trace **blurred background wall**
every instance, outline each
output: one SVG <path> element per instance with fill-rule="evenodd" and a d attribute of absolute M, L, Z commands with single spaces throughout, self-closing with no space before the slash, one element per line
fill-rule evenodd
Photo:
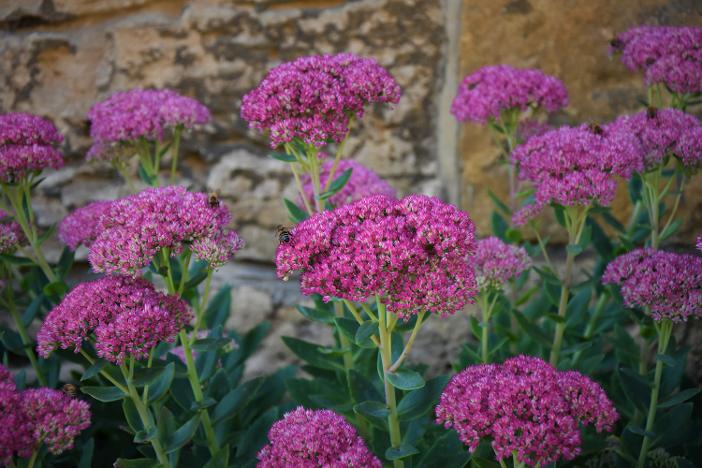
<path fill-rule="evenodd" d="M 275 278 L 272 261 L 277 242 L 274 226 L 287 221 L 280 196 L 295 197 L 287 166 L 268 158 L 265 138 L 249 130 L 239 114 L 241 97 L 275 65 L 302 55 L 348 51 L 375 57 L 399 81 L 404 93 L 398 106 L 372 110 L 355 129 L 346 151 L 387 178 L 400 193 L 419 192 L 440 196 L 469 210 L 478 225 L 478 234 L 488 234 L 491 207 L 486 188 L 503 193 L 505 179 L 496 161 L 498 155 L 485 129 L 469 124 L 458 126 L 448 111 L 461 77 L 481 66 L 498 63 L 539 68 L 562 79 L 570 92 L 570 107 L 552 117 L 552 124 L 602 121 L 638 108 L 637 99 L 644 96 L 641 79 L 607 56 L 607 43 L 618 32 L 639 24 L 702 25 L 702 1 L 693 0 L 189 0 L 0 0 L 0 111 L 28 111 L 50 117 L 65 135 L 66 168 L 50 174 L 39 188 L 38 209 L 42 225 L 58 222 L 69 211 L 95 199 L 113 198 L 122 194 L 121 181 L 109 167 L 83 162 L 89 144 L 87 112 L 91 105 L 116 91 L 137 87 L 169 87 L 201 100 L 213 113 L 214 123 L 187 138 L 181 176 L 195 190 L 216 190 L 233 210 L 237 228 L 248 244 L 235 263 L 222 268 L 217 280 L 235 285 L 231 325 L 244 332 L 264 318 L 273 321 L 273 331 L 252 367 L 252 373 L 289 358 L 278 337 L 283 335 L 327 340 L 314 325 L 301 319 L 292 307 L 300 298 L 295 282 L 283 283 Z M 468 332 L 464 316 L 435 321 L 421 337 L 415 357 L 443 367 Z M 702 185 L 691 183 L 682 204 L 687 226 L 677 241 L 689 242 L 702 225 Z"/>

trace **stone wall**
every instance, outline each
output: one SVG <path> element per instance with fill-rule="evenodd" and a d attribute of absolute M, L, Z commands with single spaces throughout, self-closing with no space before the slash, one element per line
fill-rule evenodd
<path fill-rule="evenodd" d="M 448 112 L 459 78 L 480 66 L 500 62 L 541 68 L 564 79 L 572 97 L 570 107 L 552 118 L 557 123 L 606 119 L 636 106 L 636 98 L 643 92 L 640 79 L 606 56 L 606 43 L 618 31 L 640 23 L 702 24 L 702 6 L 695 0 L 353 0 L 0 0 L 0 109 L 35 112 L 52 118 L 67 137 L 64 149 L 69 163 L 39 186 L 38 208 L 41 224 L 48 225 L 91 200 L 121 195 L 120 179 L 107 167 L 83 162 L 89 142 L 86 114 L 91 104 L 119 90 L 149 86 L 174 88 L 205 103 L 213 113 L 214 123 L 187 138 L 181 177 L 196 190 L 217 190 L 235 213 L 237 228 L 248 244 L 236 262 L 222 269 L 216 280 L 235 285 L 231 325 L 245 331 L 264 318 L 274 322 L 273 331 L 251 369 L 269 368 L 290 357 L 278 340 L 282 334 L 327 339 L 316 326 L 301 319 L 292 306 L 300 299 L 296 284 L 278 282 L 270 265 L 276 245 L 274 226 L 287 219 L 280 200 L 281 194 L 293 196 L 290 174 L 282 163 L 266 158 L 266 142 L 239 118 L 240 99 L 274 65 L 301 55 L 348 51 L 374 57 L 393 74 L 404 90 L 398 106 L 373 110 L 354 131 L 346 150 L 355 158 L 378 171 L 402 193 L 420 192 L 438 195 L 469 210 L 483 233 L 487 232 L 490 207 L 485 188 L 504 186 L 486 130 L 470 125 L 457 126 Z M 434 322 L 421 336 L 416 355 L 428 355 L 431 363 L 445 363 L 468 333 L 464 316 Z M 702 202 L 702 188 L 692 186 L 684 202 L 690 227 L 702 225 L 695 202 Z"/>

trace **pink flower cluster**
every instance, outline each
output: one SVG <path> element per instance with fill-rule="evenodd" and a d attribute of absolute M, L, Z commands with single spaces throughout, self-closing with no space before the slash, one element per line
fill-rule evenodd
<path fill-rule="evenodd" d="M 9 371 L 0 364 L 0 462 L 8 463 L 14 454 L 27 459 L 43 442 L 51 453 L 59 454 L 73 447 L 75 438 L 90 425 L 91 414 L 87 403 L 70 397 L 59 390 L 44 388 L 17 391 Z"/>
<path fill-rule="evenodd" d="M 87 155 L 88 159 L 97 158 L 111 159 L 114 155 L 112 150 L 121 143 L 131 143 L 141 139 L 152 141 L 163 141 L 167 132 L 178 126 L 188 129 L 200 124 L 208 123 L 211 119 L 209 111 L 204 105 L 192 98 L 181 95 L 171 89 L 133 89 L 128 91 L 118 92 L 101 102 L 93 105 L 88 114 L 91 125 L 90 132 L 94 142 Z"/>
<path fill-rule="evenodd" d="M 531 267 L 531 259 L 525 249 L 522 247 L 505 243 L 497 237 L 491 236 L 477 241 L 477 246 L 474 259 L 476 273 L 475 274 L 478 286 L 480 290 L 491 288 L 501 288 L 501 285 L 518 276 L 524 271 Z"/>
<path fill-rule="evenodd" d="M 0 181 L 7 183 L 15 182 L 33 173 L 37 173 L 46 168 L 59 169 L 64 163 L 61 152 L 55 146 L 63 142 L 63 137 L 50 121 L 35 115 L 24 113 L 8 113 L 0 115 Z"/>
<path fill-rule="evenodd" d="M 328 410 L 309 410 L 301 407 L 285 414 L 282 419 L 273 424 L 268 434 L 269 443 L 258 454 L 258 468 L 285 468 L 289 467 L 308 468 L 324 467 L 335 468 L 382 468 L 382 463 L 368 449 L 362 438 L 358 436 L 355 429 L 340 415 Z"/>
<path fill-rule="evenodd" d="M 21 226 L 17 222 L 13 221 L 9 214 L 0 208 L 0 254 L 6 254 L 14 252 L 26 238 L 23 233 Z"/>
<path fill-rule="evenodd" d="M 293 227 L 290 242 L 282 242 L 278 248 L 276 259 L 278 276 L 285 279 L 294 271 L 301 271 L 301 289 L 304 294 L 319 293 L 327 299 L 333 297 L 361 302 L 378 295 L 389 310 L 404 318 L 420 311 L 451 314 L 461 309 L 477 293 L 472 257 L 474 249 L 474 225 L 468 214 L 436 198 L 422 195 L 411 195 L 399 200 L 380 195 L 374 195 L 335 209 L 317 214 Z"/>
<path fill-rule="evenodd" d="M 521 69 L 506 65 L 494 65 L 483 67 L 465 77 L 459 87 L 457 95 L 452 104 L 451 111 L 458 121 L 471 121 L 484 124 L 490 120 L 500 118 L 501 112 L 506 110 L 517 109 L 524 111 L 531 107 L 544 109 L 550 113 L 568 105 L 568 99 L 567 90 L 561 81 L 536 69 Z"/>
<path fill-rule="evenodd" d="M 647 310 L 655 320 L 669 319 L 676 322 L 685 321 L 690 317 L 702 317 L 702 257 L 695 255 L 660 251 L 649 248 L 635 250 L 620 256 L 609 263 L 602 277 L 603 284 L 618 284 L 626 306 L 632 308 L 636 307 Z"/>
<path fill-rule="evenodd" d="M 611 52 L 621 54 L 621 59 L 625 66 L 631 70 L 643 70 L 645 74 L 645 80 L 648 85 L 660 83 L 664 84 L 672 91 L 678 93 L 702 93 L 702 49 L 700 45 L 702 41 L 702 28 L 696 27 L 680 27 L 638 26 L 618 35 L 611 43 Z"/>
<path fill-rule="evenodd" d="M 529 180 L 535 187 L 535 203 L 524 207 L 514 215 L 513 222 L 517 225 L 525 224 L 527 218 L 534 215 L 549 203 L 556 203 L 564 206 L 589 205 L 595 202 L 605 206 L 610 204 L 616 192 L 616 175 L 626 178 L 630 178 L 633 172 L 644 170 L 637 144 L 632 135 L 621 133 L 605 134 L 601 128 L 582 125 L 574 128 L 564 127 L 531 138 L 525 143 L 516 147 L 512 155 L 512 162 L 518 167 L 520 180 Z"/>
<path fill-rule="evenodd" d="M 327 199 L 327 202 L 336 207 L 349 203 L 371 195 L 379 194 L 394 198 L 396 197 L 396 191 L 376 173 L 362 164 L 352 160 L 340 160 L 334 175 L 335 178 L 339 176 L 346 170 L 351 169 L 352 171 L 351 175 L 344 187 L 339 191 Z M 320 183 L 323 188 L 329 179 L 330 171 L 333 165 L 333 160 L 328 160 L 322 164 L 320 172 Z M 314 194 L 312 182 L 309 174 L 305 174 L 302 179 L 303 183 L 303 189 L 309 201 L 314 204 Z"/>
<path fill-rule="evenodd" d="M 648 170 L 661 164 L 666 156 L 672 154 L 677 155 L 685 166 L 692 167 L 700 165 L 702 161 L 702 126 L 696 117 L 676 109 L 659 109 L 651 108 L 632 115 L 623 115 L 603 127 L 605 133 L 609 135 L 624 134 L 634 135 L 638 143 L 638 147 L 644 170 Z"/>
<path fill-rule="evenodd" d="M 437 423 L 456 430 L 460 439 L 472 453 L 476 450 L 481 439 L 491 439 L 492 447 L 498 460 L 509 458 L 515 453 L 519 461 L 531 466 L 539 464 L 547 465 L 557 461 L 574 459 L 580 452 L 581 438 L 580 425 L 593 425 L 598 432 L 604 430 L 611 431 L 619 416 L 612 403 L 598 384 L 575 371 L 561 372 L 539 358 L 528 356 L 519 356 L 509 359 L 502 364 L 484 364 L 471 366 L 454 376 L 443 391 L 436 409 Z"/>
<path fill-rule="evenodd" d="M 58 226 L 58 238 L 71 249 L 75 251 L 80 244 L 88 248 L 99 235 L 102 216 L 109 211 L 112 202 L 108 200 L 103 200 L 92 202 L 75 210 L 63 219 Z"/>
<path fill-rule="evenodd" d="M 68 293 L 59 305 L 52 309 L 45 319 L 37 336 L 37 350 L 42 357 L 46 357 L 57 348 L 80 351 L 84 341 L 89 340 L 93 332 L 95 337 L 95 346 L 98 356 L 118 364 L 130 356 L 140 360 L 147 357 L 151 348 L 161 342 L 173 342 L 175 335 L 192 319 L 192 313 L 184 300 L 157 292 L 147 280 L 116 276 L 108 276 L 91 282 L 81 283 Z"/>
<path fill-rule="evenodd" d="M 135 276 L 143 267 L 147 266 L 161 249 L 168 249 L 172 255 L 180 254 L 187 246 L 199 258 L 206 261 L 214 268 L 219 267 L 243 246 L 243 242 L 234 231 L 226 228 L 232 218 L 229 209 L 221 202 L 212 203 L 207 194 L 188 192 L 184 187 L 171 186 L 149 189 L 111 202 L 100 217 L 98 225 L 93 232 L 98 234 L 90 246 L 89 259 L 94 271 Z M 68 238 L 71 242 L 80 236 L 70 234 Z"/>
<path fill-rule="evenodd" d="M 316 147 L 321 147 L 332 141 L 340 142 L 348 135 L 350 117 L 362 118 L 367 105 L 375 103 L 398 103 L 401 93 L 400 87 L 391 75 L 373 59 L 360 57 L 350 53 L 332 55 L 300 57 L 272 68 L 258 86 L 242 98 L 241 115 L 253 129 L 270 132 L 270 144 L 273 149 L 296 138 Z"/>

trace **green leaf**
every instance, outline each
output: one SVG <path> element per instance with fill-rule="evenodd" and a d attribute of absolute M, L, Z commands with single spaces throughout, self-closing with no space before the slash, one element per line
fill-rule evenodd
<path fill-rule="evenodd" d="M 94 447 L 95 443 L 93 438 L 89 438 L 80 448 L 80 459 L 77 468 L 91 468 L 94 451 Z"/>
<path fill-rule="evenodd" d="M 55 281 L 44 286 L 43 291 L 44 295 L 51 297 L 62 297 L 68 290 L 68 286 L 65 282 L 61 281 Z"/>
<path fill-rule="evenodd" d="M 660 235 L 660 241 L 663 241 L 675 234 L 679 228 L 682 223 L 682 220 L 676 219 L 676 220 L 672 221 Z"/>
<path fill-rule="evenodd" d="M 198 402 L 199 401 L 194 401 L 191 405 L 190 407 L 191 411 L 196 411 L 205 409 L 215 405 L 218 402 L 213 398 L 209 397 L 205 397 L 202 401 Z"/>
<path fill-rule="evenodd" d="M 506 240 L 506 232 L 509 228 L 509 224 L 505 220 L 499 213 L 493 211 L 491 218 L 492 230 L 494 235 L 502 239 L 502 240 Z"/>
<path fill-rule="evenodd" d="M 326 310 L 318 308 L 314 308 L 297 305 L 296 308 L 302 315 L 309 319 L 317 322 L 329 324 L 333 323 L 335 317 L 333 312 Z"/>
<path fill-rule="evenodd" d="M 321 200 L 325 200 L 332 196 L 341 190 L 346 184 L 350 177 L 352 172 L 351 168 L 344 170 L 341 175 L 334 179 L 330 185 L 329 190 L 325 191 L 324 193 L 320 194 L 318 198 Z"/>
<path fill-rule="evenodd" d="M 56 271 L 59 277 L 62 278 L 66 276 L 74 262 L 74 251 L 67 247 L 64 247 L 56 267 Z"/>
<path fill-rule="evenodd" d="M 207 307 L 205 314 L 205 318 L 209 329 L 224 325 L 230 314 L 231 302 L 231 286 L 228 285 L 221 288 L 214 297 L 211 298 Z"/>
<path fill-rule="evenodd" d="M 357 345 L 366 348 L 371 348 L 375 347 L 374 343 L 371 340 L 371 336 L 377 331 L 378 327 L 376 323 L 371 321 L 366 321 L 358 327 L 354 337 L 354 340 Z"/>
<path fill-rule="evenodd" d="M 337 317 L 333 320 L 338 330 L 349 338 L 349 339 L 354 340 L 357 331 L 359 327 L 358 323 L 355 320 L 343 317 Z"/>
<path fill-rule="evenodd" d="M 429 448 L 422 451 L 422 457 L 415 466 L 419 468 L 452 467 L 465 466 L 466 461 L 471 457 L 466 451 L 464 446 L 454 431 L 445 431 L 444 434 L 437 438 Z"/>
<path fill-rule="evenodd" d="M 354 405 L 353 409 L 355 413 L 372 418 L 383 419 L 388 417 L 389 413 L 389 409 L 385 403 L 377 401 L 365 401 Z"/>
<path fill-rule="evenodd" d="M 541 328 L 535 325 L 521 313 L 516 310 L 513 310 L 512 313 L 516 319 L 519 325 L 531 338 L 545 346 L 551 348 L 551 341 L 549 336 L 547 336 Z"/>
<path fill-rule="evenodd" d="M 192 346 L 192 349 L 199 352 L 206 352 L 217 351 L 227 345 L 231 344 L 231 338 L 203 338 L 195 341 Z"/>
<path fill-rule="evenodd" d="M 657 354 L 656 357 L 658 360 L 662 361 L 665 365 L 670 367 L 674 367 L 678 365 L 677 361 L 672 357 L 668 355 L 664 354 Z"/>
<path fill-rule="evenodd" d="M 165 444 L 166 453 L 171 453 L 181 448 L 192 439 L 198 427 L 200 419 L 200 414 L 194 416 L 179 428 L 169 437 Z"/>
<path fill-rule="evenodd" d="M 17 256 L 6 254 L 0 254 L 0 260 L 8 263 L 19 266 L 31 266 L 35 264 L 31 259 L 24 257 Z"/>
<path fill-rule="evenodd" d="M 150 384 L 148 397 L 150 403 L 157 400 L 169 390 L 173 381 L 175 373 L 175 364 L 171 362 L 164 368 L 164 372 Z"/>
<path fill-rule="evenodd" d="M 132 400 L 127 398 L 123 400 L 122 405 L 122 409 L 126 420 L 129 426 L 135 434 L 139 432 L 144 430 L 144 427 L 138 412 Z"/>
<path fill-rule="evenodd" d="M 229 456 L 230 452 L 229 445 L 225 445 L 219 449 L 202 468 L 218 468 L 225 467 L 229 466 Z"/>
<path fill-rule="evenodd" d="M 403 444 L 398 448 L 392 447 L 388 448 L 385 453 L 385 458 L 389 460 L 397 460 L 411 456 L 419 453 L 419 450 L 415 447 L 409 444 Z"/>
<path fill-rule="evenodd" d="M 121 390 L 115 387 L 84 386 L 80 388 L 81 392 L 86 394 L 101 402 L 110 402 L 119 400 L 128 396 Z"/>
<path fill-rule="evenodd" d="M 294 223 L 298 223 L 304 220 L 308 217 L 307 213 L 300 208 L 294 203 L 288 199 L 284 197 L 284 203 L 288 212 L 289 217 L 290 221 Z"/>
<path fill-rule="evenodd" d="M 107 361 L 102 360 L 98 360 L 92 365 L 87 368 L 82 375 L 80 380 L 83 381 L 90 379 L 96 375 L 107 365 Z"/>
<path fill-rule="evenodd" d="M 499 464 L 491 460 L 481 457 L 473 456 L 471 459 L 471 467 L 480 468 L 500 468 Z"/>
<path fill-rule="evenodd" d="M 256 392 L 264 381 L 261 379 L 255 379 L 244 383 L 238 387 L 233 389 L 222 398 L 213 411 L 213 419 L 215 424 L 235 416 L 239 410 L 246 404 L 249 399 L 255 396 Z"/>
<path fill-rule="evenodd" d="M 658 404 L 658 408 L 663 409 L 672 407 L 682 403 L 692 398 L 702 391 L 702 388 L 692 388 L 681 391 L 664 402 Z"/>
<path fill-rule="evenodd" d="M 133 438 L 133 442 L 138 444 L 147 443 L 156 438 L 157 436 L 157 428 L 153 427 L 148 431 L 144 430 L 138 431 Z"/>
<path fill-rule="evenodd" d="M 583 250 L 584 250 L 582 246 L 578 244 L 569 244 L 566 248 L 567 252 L 571 255 L 576 256 L 583 252 Z"/>
<path fill-rule="evenodd" d="M 45 299 L 44 295 L 39 295 L 34 298 L 25 311 L 22 315 L 22 323 L 26 326 L 24 327 L 29 327 L 30 325 L 37 316 L 40 310 L 42 303 Z"/>
<path fill-rule="evenodd" d="M 388 379 L 394 387 L 403 390 L 415 390 L 424 387 L 425 382 L 421 375 L 413 370 L 405 369 L 399 369 L 395 372 L 387 374 Z"/>
<path fill-rule="evenodd" d="M 268 157 L 269 157 L 276 160 L 288 163 L 292 163 L 297 161 L 296 157 L 292 155 L 286 153 L 278 152 L 273 152 L 268 155 Z"/>
<path fill-rule="evenodd" d="M 435 406 L 438 401 L 440 395 L 449 380 L 449 376 L 440 376 L 429 380 L 423 388 L 411 391 L 405 395 L 399 403 L 397 407 L 398 414 L 401 420 L 412 420 L 423 416 Z"/>
<path fill-rule="evenodd" d="M 155 460 L 147 458 L 131 459 L 118 458 L 114 463 L 114 468 L 156 468 L 160 466 L 158 462 Z"/>
<path fill-rule="evenodd" d="M 158 367 L 146 368 L 139 369 L 134 373 L 133 384 L 137 387 L 142 387 L 146 385 L 150 385 L 163 374 L 166 370 L 168 366 L 162 366 Z"/>
<path fill-rule="evenodd" d="M 510 228 L 505 231 L 505 236 L 507 240 L 513 243 L 520 243 L 523 239 L 522 232 L 518 229 L 512 228 Z"/>
<path fill-rule="evenodd" d="M 508 206 L 497 197 L 492 190 L 488 189 L 487 193 L 489 197 L 495 205 L 497 209 L 503 213 L 504 215 L 509 216 L 511 215 L 511 211 Z"/>
<path fill-rule="evenodd" d="M 311 365 L 319 368 L 331 370 L 344 370 L 343 366 L 338 358 L 332 355 L 327 355 L 321 352 L 319 345 L 295 338 L 286 336 L 281 338 L 284 342 L 293 353 Z"/>

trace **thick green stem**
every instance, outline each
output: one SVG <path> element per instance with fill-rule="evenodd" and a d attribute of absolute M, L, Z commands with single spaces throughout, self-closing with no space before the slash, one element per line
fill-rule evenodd
<path fill-rule="evenodd" d="M 642 176 L 643 182 L 643 187 L 642 198 L 648 212 L 651 231 L 650 235 L 651 247 L 657 249 L 659 245 L 659 212 L 660 196 L 659 192 L 660 188 L 660 179 L 662 168 L 659 168 L 651 173 L 647 173 Z"/>
<path fill-rule="evenodd" d="M 190 250 L 185 253 L 185 257 L 181 264 L 181 276 L 177 292 L 180 297 L 183 294 L 186 282 L 187 282 L 189 273 L 189 267 L 192 254 Z"/>
<path fill-rule="evenodd" d="M 387 406 L 389 411 L 388 418 L 388 425 L 390 436 L 391 446 L 394 448 L 399 448 L 402 440 L 397 409 L 395 390 L 388 377 L 392 363 L 392 336 L 387 325 L 388 321 L 385 305 L 377 298 L 378 308 L 380 341 L 381 345 L 380 350 L 383 367 L 385 396 Z M 404 468 L 404 463 L 400 460 L 394 460 L 392 465 L 396 468 Z"/>
<path fill-rule="evenodd" d="M 185 354 L 188 379 L 190 383 L 193 394 L 197 403 L 202 403 L 204 399 L 200 381 L 197 372 L 190 345 L 190 341 L 185 330 L 180 330 L 179 337 Z M 199 410 L 201 418 L 201 422 L 207 438 L 209 451 L 211 455 L 215 455 L 218 450 L 218 445 L 212 422 L 206 407 Z"/>
<path fill-rule="evenodd" d="M 483 363 L 487 363 L 489 360 L 489 324 L 495 302 L 494 299 L 491 303 L 489 300 L 489 294 L 482 292 L 479 305 L 482 314 L 481 333 L 481 358 Z"/>
<path fill-rule="evenodd" d="M 213 274 L 213 269 L 208 267 L 207 276 L 205 282 L 204 292 L 200 302 L 196 311 L 196 320 L 193 332 L 194 336 L 193 340 L 196 339 L 197 333 L 202 327 L 205 316 L 205 308 L 210 295 L 211 285 Z"/>
<path fill-rule="evenodd" d="M 295 182 L 308 214 L 311 215 L 315 212 L 314 211 L 303 188 L 299 171 L 295 164 L 299 163 L 292 163 L 290 166 L 293 173 L 294 178 Z"/>
<path fill-rule="evenodd" d="M 409 338 L 401 354 L 396 361 L 392 365 L 389 370 L 389 372 L 396 372 L 400 367 L 411 351 L 414 342 L 418 333 L 422 326 L 426 311 L 423 311 L 418 314 L 417 319 Z"/>
<path fill-rule="evenodd" d="M 41 269 L 51 283 L 57 281 L 57 277 L 49 265 L 39 244 L 39 238 L 34 220 L 33 210 L 29 193 L 29 188 L 31 185 L 31 180 L 23 180 L 16 186 L 3 185 L 3 191 L 9 200 L 15 214 L 15 220 L 20 226 L 29 244 L 32 254 L 32 259 Z M 25 205 L 27 211 L 25 213 Z"/>
<path fill-rule="evenodd" d="M 27 467 L 28 468 L 34 468 L 35 465 L 37 460 L 38 455 L 40 451 L 41 443 L 38 443 L 32 453 L 31 457 L 28 462 Z"/>
<path fill-rule="evenodd" d="M 157 426 L 154 421 L 152 415 L 140 397 L 132 381 L 132 377 L 124 364 L 120 364 L 120 368 L 127 384 L 127 388 L 128 394 L 134 405 L 138 413 L 145 430 L 148 433 L 152 432 Z M 152 437 L 150 441 L 159 462 L 160 463 L 167 466 L 171 466 L 166 453 L 158 437 Z"/>
<path fill-rule="evenodd" d="M 593 313 L 586 327 L 583 337 L 585 341 L 589 341 L 592 337 L 606 305 L 609 297 L 606 292 L 602 292 L 599 296 Z M 575 353 L 573 360 L 573 367 L 577 366 L 583 351 L 580 350 Z"/>
<path fill-rule="evenodd" d="M 656 363 L 653 386 L 651 391 L 650 402 L 646 423 L 645 432 L 637 464 L 637 468 L 643 468 L 645 465 L 647 454 L 652 441 L 649 435 L 653 430 L 654 426 L 663 369 L 663 362 L 659 357 Z M 656 325 L 659 337 L 658 346 L 658 354 L 665 354 L 671 337 L 673 324 L 671 320 L 667 319 L 663 319 L 660 323 Z"/>
<path fill-rule="evenodd" d="M 175 127 L 173 140 L 173 144 L 171 152 L 171 164 L 170 179 L 169 177 L 170 184 L 174 184 L 176 180 L 177 172 L 177 168 L 179 156 L 179 150 L 183 127 L 181 124 L 180 124 Z"/>
<path fill-rule="evenodd" d="M 323 188 L 325 192 L 328 190 L 332 182 L 342 155 L 344 151 L 345 145 L 349 137 L 352 120 L 350 118 L 349 123 L 349 132 L 346 136 L 337 147 L 337 152 L 336 150 L 334 161 L 330 170 L 326 181 Z"/>
<path fill-rule="evenodd" d="M 21 339 L 25 353 L 36 373 L 37 379 L 42 387 L 46 387 L 48 384 L 33 349 L 33 343 L 24 324 L 21 316 L 17 310 L 15 305 L 11 285 L 5 288 L 8 292 L 8 307 Z"/>
<path fill-rule="evenodd" d="M 557 366 L 562 345 L 566 324 L 566 317 L 568 300 L 572 279 L 575 255 L 572 249 L 568 248 L 564 275 L 561 281 L 561 292 L 559 301 L 558 314 L 559 320 L 555 328 L 554 338 L 549 360 L 552 366 Z M 569 246 L 574 246 L 579 243 L 585 224 L 587 217 L 588 207 L 583 210 L 575 209 L 566 209 L 565 214 L 569 240 Z"/>

